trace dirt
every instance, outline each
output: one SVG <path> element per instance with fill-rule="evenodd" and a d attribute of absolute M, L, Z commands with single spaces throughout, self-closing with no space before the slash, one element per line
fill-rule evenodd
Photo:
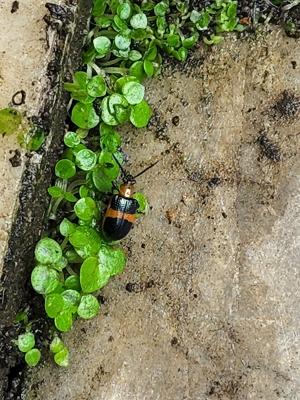
<path fill-rule="evenodd" d="M 128 167 L 133 174 L 160 158 L 160 163 L 138 179 L 137 189 L 143 191 L 150 200 L 151 210 L 148 216 L 139 221 L 124 244 L 129 256 L 126 273 L 111 282 L 101 293 L 102 314 L 90 321 L 77 321 L 73 331 L 63 336 L 71 350 L 71 365 L 67 370 L 59 369 L 48 359 L 34 372 L 28 371 L 26 389 L 22 397 L 29 400 L 129 399 L 142 400 L 203 400 L 298 399 L 300 391 L 299 374 L 299 243 L 299 120 L 298 116 L 299 80 L 299 45 L 294 39 L 286 37 L 280 29 L 257 33 L 257 37 L 238 41 L 232 36 L 223 44 L 207 50 L 199 48 L 182 68 L 169 63 L 164 71 L 164 76 L 148 83 L 146 94 L 155 111 L 149 128 L 138 132 L 131 127 L 124 127 L 124 149 L 129 158 Z"/>
<path fill-rule="evenodd" d="M 275 161 L 273 162 L 278 162 L 281 160 L 281 156 L 279 147 L 268 139 L 266 132 L 261 132 L 257 140 L 257 141 L 260 146 L 262 154 L 270 160 Z"/>
<path fill-rule="evenodd" d="M 295 95 L 294 93 L 290 93 L 286 90 L 284 90 L 280 95 L 278 99 L 274 105 L 272 110 L 273 112 L 274 118 L 279 117 L 277 118 L 286 119 L 295 118 L 299 115 L 300 105 L 300 98 L 296 96 Z"/>

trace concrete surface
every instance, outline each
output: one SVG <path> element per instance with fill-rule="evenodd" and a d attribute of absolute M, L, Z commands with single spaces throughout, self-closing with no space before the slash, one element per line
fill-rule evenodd
<path fill-rule="evenodd" d="M 26 102 L 19 109 L 28 119 L 45 132 L 46 140 L 42 148 L 38 152 L 24 153 L 13 136 L 0 137 L 0 168 L 1 172 L 0 187 L 1 196 L 0 205 L 0 400 L 18 399 L 22 381 L 23 369 L 22 361 L 13 342 L 17 335 L 19 329 L 15 323 L 15 314 L 27 305 L 36 313 L 37 309 L 31 305 L 37 302 L 29 288 L 29 279 L 33 261 L 33 249 L 44 228 L 44 218 L 49 202 L 47 188 L 52 182 L 54 166 L 62 150 L 62 138 L 64 133 L 67 110 L 68 96 L 63 89 L 63 82 L 72 71 L 78 69 L 81 51 L 86 32 L 88 18 L 90 14 L 91 0 L 67 0 L 55 2 L 62 5 L 59 15 L 54 13 L 57 9 L 55 5 L 48 5 L 49 11 L 45 7 L 46 1 L 0 1 L 0 107 L 8 107 L 16 91 L 22 90 L 26 91 Z"/>
<path fill-rule="evenodd" d="M 48 82 L 46 78 L 47 66 L 52 57 L 56 34 L 52 31 L 48 36 L 46 26 L 43 18 L 47 13 L 45 6 L 46 1 L 40 0 L 34 2 L 27 0 L 18 2 L 18 8 L 13 6 L 13 1 L 0 1 L 0 108 L 5 108 L 12 105 L 12 98 L 15 93 L 23 89 L 26 93 L 25 104 L 15 107 L 29 118 L 39 113 Z M 7 250 L 9 235 L 16 211 L 18 207 L 18 196 L 21 186 L 21 181 L 26 162 L 25 151 L 20 146 L 15 135 L 0 136 L 0 169 L 1 173 L 0 188 L 1 197 L 0 208 L 0 278 L 4 256 Z"/>
<path fill-rule="evenodd" d="M 299 314 L 299 132 L 299 77 L 300 57 L 298 43 L 277 30 L 241 42 L 229 37 L 224 44 L 205 51 L 201 49 L 183 66 L 168 66 L 163 77 L 148 84 L 148 97 L 156 112 L 149 129 L 137 132 L 130 128 L 124 130 L 126 146 L 131 161 L 130 168 L 133 174 L 160 157 L 161 163 L 139 179 L 137 188 L 144 191 L 150 199 L 152 209 L 149 215 L 140 221 L 125 242 L 129 259 L 126 273 L 112 281 L 103 291 L 102 313 L 94 320 L 77 322 L 73 331 L 64 337 L 71 351 L 71 366 L 67 370 L 56 368 L 50 360 L 28 376 L 25 398 L 31 400 L 181 400 L 229 399 L 248 400 L 300 399 Z"/>

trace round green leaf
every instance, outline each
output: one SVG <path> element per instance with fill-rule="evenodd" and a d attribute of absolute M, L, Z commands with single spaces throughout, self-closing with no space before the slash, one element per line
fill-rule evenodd
<path fill-rule="evenodd" d="M 171 47 L 176 47 L 176 48 L 180 46 L 181 40 L 180 41 L 180 36 L 175 34 L 169 34 L 167 38 L 167 44 Z"/>
<path fill-rule="evenodd" d="M 100 154 L 99 159 L 99 165 L 102 166 L 104 174 L 112 181 L 116 179 L 118 177 L 120 170 L 120 168 L 115 159 L 111 153 L 106 151 L 102 151 Z"/>
<path fill-rule="evenodd" d="M 116 80 L 115 85 L 116 91 L 121 92 L 124 85 L 129 82 L 139 82 L 138 78 L 137 78 L 134 76 L 126 75 Z"/>
<path fill-rule="evenodd" d="M 76 153 L 76 165 L 81 169 L 85 171 L 89 171 L 89 170 L 93 169 L 96 164 L 97 160 L 97 154 L 92 151 L 88 149 L 83 149 Z"/>
<path fill-rule="evenodd" d="M 126 3 L 125 3 L 118 5 L 117 12 L 118 16 L 123 20 L 127 20 L 130 17 L 131 13 L 131 8 L 130 4 Z"/>
<path fill-rule="evenodd" d="M 62 271 L 68 264 L 68 262 L 66 258 L 65 257 L 61 257 L 61 259 L 57 262 L 56 263 L 51 265 L 51 267 L 57 270 L 58 271 Z"/>
<path fill-rule="evenodd" d="M 79 138 L 77 134 L 78 133 L 69 131 L 70 132 L 66 132 L 66 134 L 64 136 L 64 142 L 66 146 L 71 148 L 77 146 L 80 142 L 80 136 Z"/>
<path fill-rule="evenodd" d="M 98 313 L 100 309 L 100 306 L 97 299 L 93 295 L 90 294 L 82 296 L 77 312 L 80 317 L 84 319 L 89 319 L 95 317 Z"/>
<path fill-rule="evenodd" d="M 79 194 L 81 198 L 86 197 L 90 197 L 91 193 L 91 190 L 85 185 L 81 185 L 83 186 L 80 186 L 79 190 Z"/>
<path fill-rule="evenodd" d="M 128 103 L 125 97 L 120 94 L 116 93 L 113 93 L 109 98 L 108 102 L 109 112 L 112 114 L 114 114 L 116 110 L 115 107 L 119 105 L 125 108 L 128 106 Z"/>
<path fill-rule="evenodd" d="M 134 105 L 138 104 L 143 100 L 144 96 L 145 90 L 144 86 L 139 83 L 135 82 L 127 82 L 122 88 L 122 92 L 124 95 L 129 104 Z"/>
<path fill-rule="evenodd" d="M 53 353 L 57 353 L 61 351 L 65 348 L 63 341 L 57 336 L 55 336 L 52 341 L 50 345 L 50 351 Z"/>
<path fill-rule="evenodd" d="M 145 54 L 145 59 L 150 61 L 154 61 L 156 59 L 158 51 L 157 50 L 157 46 L 151 46 L 153 47 L 149 48 Z"/>
<path fill-rule="evenodd" d="M 99 262 L 103 270 L 108 272 L 110 276 L 113 276 L 122 273 L 125 267 L 126 263 L 126 257 L 124 252 L 121 248 L 104 245 L 102 245 L 98 254 Z"/>
<path fill-rule="evenodd" d="M 193 23 L 197 23 L 201 16 L 201 14 L 196 10 L 192 10 L 190 17 L 190 19 Z"/>
<path fill-rule="evenodd" d="M 53 187 L 49 187 L 47 190 L 49 194 L 52 198 L 57 198 L 62 197 L 64 196 L 64 192 L 60 187 L 56 186 L 51 186 Z"/>
<path fill-rule="evenodd" d="M 139 207 L 137 211 L 140 213 L 146 213 L 149 207 L 148 202 L 146 198 L 142 193 L 136 192 L 132 197 L 138 201 L 139 205 Z"/>
<path fill-rule="evenodd" d="M 109 97 L 105 97 L 102 102 L 101 107 L 102 110 L 101 117 L 104 123 L 111 126 L 115 126 L 118 125 L 118 122 L 114 116 L 110 112 L 108 103 L 109 101 Z"/>
<path fill-rule="evenodd" d="M 104 78 L 101 76 L 95 76 L 88 82 L 87 87 L 87 91 L 90 96 L 95 97 L 103 97 L 106 93 L 106 84 Z"/>
<path fill-rule="evenodd" d="M 141 83 L 146 78 L 146 74 L 144 70 L 144 65 L 143 61 L 135 61 L 131 66 L 129 70 L 130 75 L 136 77 Z"/>
<path fill-rule="evenodd" d="M 117 121 L 121 124 L 125 123 L 125 122 L 129 121 L 131 111 L 129 107 L 127 108 L 121 107 L 123 106 L 116 105 L 115 108 L 115 114 Z"/>
<path fill-rule="evenodd" d="M 18 336 L 17 345 L 20 351 L 25 353 L 32 349 L 35 345 L 35 339 L 34 335 L 30 332 L 28 332 Z"/>
<path fill-rule="evenodd" d="M 91 293 L 101 288 L 106 285 L 110 277 L 109 273 L 105 273 L 104 270 L 100 271 L 98 258 L 94 257 L 88 257 L 83 263 L 80 270 L 80 282 L 83 292 L 87 293 Z"/>
<path fill-rule="evenodd" d="M 51 269 L 45 266 L 38 266 L 33 269 L 33 270 L 31 274 L 31 283 L 35 291 L 41 294 L 49 294 L 55 290 L 58 287 L 59 283 L 59 276 L 57 272 L 53 269 Z"/>
<path fill-rule="evenodd" d="M 122 32 L 123 35 L 127 35 L 129 32 L 127 24 L 117 15 L 115 15 L 113 19 L 114 23 L 114 29 L 118 32 Z"/>
<path fill-rule="evenodd" d="M 146 127 L 152 115 L 152 111 L 150 107 L 147 102 L 143 100 L 142 102 L 132 107 L 130 116 L 130 120 L 133 125 L 138 128 L 141 128 Z"/>
<path fill-rule="evenodd" d="M 131 62 L 132 61 L 134 62 L 140 60 L 142 58 L 142 54 L 138 51 L 136 50 L 132 50 L 129 52 L 129 56 L 128 56 Z"/>
<path fill-rule="evenodd" d="M 97 25 L 98 26 L 103 29 L 104 28 L 108 28 L 111 24 L 111 19 L 107 17 L 103 16 L 99 17 L 97 17 L 96 16 L 95 21 Z"/>
<path fill-rule="evenodd" d="M 75 175 L 76 173 L 76 169 L 75 164 L 71 161 L 67 159 L 62 159 L 57 162 L 55 166 L 55 172 L 56 176 L 62 179 L 69 179 Z"/>
<path fill-rule="evenodd" d="M 75 195 L 70 192 L 65 192 L 64 197 L 64 199 L 68 201 L 69 202 L 75 203 L 78 199 Z"/>
<path fill-rule="evenodd" d="M 104 170 L 103 166 L 97 165 L 93 171 L 92 176 L 93 182 L 97 190 L 98 190 L 103 193 L 111 192 L 112 190 L 112 182 L 110 178 L 108 178 L 104 171 Z"/>
<path fill-rule="evenodd" d="M 84 259 L 91 256 L 97 255 L 101 245 L 101 240 L 99 234 L 95 229 L 85 226 L 78 226 L 75 231 L 75 232 L 71 234 L 69 238 L 70 242 L 73 246 L 78 254 Z"/>
<path fill-rule="evenodd" d="M 64 302 L 62 297 L 61 294 L 54 293 L 46 296 L 45 301 L 45 309 L 47 314 L 50 318 L 54 318 L 62 311 L 64 306 Z"/>
<path fill-rule="evenodd" d="M 167 22 L 165 17 L 163 16 L 158 16 L 156 20 L 157 30 L 158 34 L 161 36 L 164 34 L 167 27 Z"/>
<path fill-rule="evenodd" d="M 83 103 L 91 103 L 94 99 L 88 95 L 87 92 L 87 83 L 89 79 L 87 75 L 87 73 L 81 71 L 74 73 L 74 78 L 73 83 L 65 83 L 64 86 L 65 90 L 71 92 L 71 95 L 73 99 Z"/>
<path fill-rule="evenodd" d="M 75 291 L 80 291 L 81 287 L 80 288 L 80 283 L 79 276 L 77 275 L 70 275 L 65 281 L 65 287 L 68 289 L 77 290 Z"/>
<path fill-rule="evenodd" d="M 116 152 L 121 145 L 121 136 L 116 132 L 111 132 L 113 133 L 105 134 L 101 134 L 100 140 L 101 146 L 102 149 L 107 150 L 107 151 L 112 153 Z"/>
<path fill-rule="evenodd" d="M 72 313 L 75 313 L 80 302 L 81 295 L 80 294 L 77 290 L 69 289 L 64 291 L 63 291 L 61 295 L 63 299 L 64 303 L 64 311 L 68 311 Z"/>
<path fill-rule="evenodd" d="M 181 46 L 178 50 L 178 57 L 179 61 L 185 61 L 187 59 L 188 51 L 186 48 L 182 47 Z"/>
<path fill-rule="evenodd" d="M 38 349 L 34 348 L 35 349 L 32 349 L 25 354 L 25 360 L 28 366 L 31 367 L 35 367 L 39 362 L 41 357 L 41 353 Z"/>
<path fill-rule="evenodd" d="M 162 1 L 161 0 L 154 8 L 154 12 L 156 16 L 163 16 L 167 13 L 168 9 L 168 4 L 166 2 Z"/>
<path fill-rule="evenodd" d="M 96 202 L 90 197 L 84 197 L 77 201 L 74 207 L 74 209 L 76 216 L 80 219 L 84 221 L 90 221 L 95 217 L 96 217 L 98 212 Z"/>
<path fill-rule="evenodd" d="M 76 228 L 76 224 L 73 223 L 66 218 L 64 218 L 61 223 L 60 222 L 59 228 L 61 235 L 66 237 L 70 236 L 70 234 L 74 232 Z"/>
<path fill-rule="evenodd" d="M 27 149 L 29 149 L 31 151 L 36 151 L 40 149 L 45 140 L 45 134 L 41 129 L 37 127 L 33 127 L 30 131 L 30 139 L 28 144 L 27 145 Z"/>
<path fill-rule="evenodd" d="M 54 240 L 50 238 L 42 238 L 37 244 L 35 248 L 35 257 L 38 262 L 42 264 L 53 264 L 59 261 L 59 260 L 62 256 L 62 251 L 60 245 Z"/>
<path fill-rule="evenodd" d="M 145 61 L 144 59 L 144 71 L 146 72 L 147 76 L 148 77 L 152 77 L 154 74 L 154 67 L 152 62 L 146 59 Z"/>
<path fill-rule="evenodd" d="M 90 129 L 96 126 L 99 122 L 99 117 L 94 109 L 92 104 L 88 104 L 78 103 L 73 107 L 71 117 L 72 122 L 78 126 L 79 128 L 86 129 Z"/>
<path fill-rule="evenodd" d="M 118 49 L 123 50 L 127 50 L 129 48 L 131 43 L 131 39 L 126 36 L 122 35 L 123 34 L 119 34 L 115 37 L 114 42 L 115 44 Z"/>
<path fill-rule="evenodd" d="M 131 31 L 130 34 L 131 39 L 135 41 L 136 42 L 142 41 L 146 39 L 148 34 L 147 29 L 135 29 Z"/>
<path fill-rule="evenodd" d="M 114 56 L 118 57 L 119 58 L 128 59 L 129 55 L 129 50 L 131 49 L 127 48 L 129 49 L 122 50 L 114 49 L 113 52 Z"/>
<path fill-rule="evenodd" d="M 130 25 L 135 29 L 146 29 L 147 25 L 147 16 L 143 13 L 139 13 L 134 15 L 133 15 L 130 20 Z"/>
<path fill-rule="evenodd" d="M 96 51 L 99 57 L 103 57 L 110 52 L 111 43 L 110 39 L 104 36 L 99 36 L 93 40 L 93 44 Z"/>
<path fill-rule="evenodd" d="M 70 330 L 72 327 L 73 322 L 72 313 L 69 311 L 62 311 L 56 316 L 54 321 L 57 329 L 62 332 L 66 332 Z"/>
<path fill-rule="evenodd" d="M 54 359 L 55 363 L 61 367 L 68 367 L 69 363 L 69 352 L 67 348 L 63 348 L 63 349 L 54 355 Z"/>
<path fill-rule="evenodd" d="M 183 47 L 186 47 L 184 48 L 189 49 L 193 47 L 197 42 L 199 38 L 199 34 L 197 33 L 189 37 L 184 39 L 182 42 Z"/>
<path fill-rule="evenodd" d="M 76 133 L 80 139 L 82 139 L 86 138 L 89 132 L 88 130 L 79 128 L 76 131 Z"/>

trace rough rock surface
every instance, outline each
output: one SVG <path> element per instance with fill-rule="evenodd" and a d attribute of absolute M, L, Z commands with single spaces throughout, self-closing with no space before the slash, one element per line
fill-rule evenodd
<path fill-rule="evenodd" d="M 0 186 L 1 199 L 0 204 L 0 400 L 17 400 L 22 380 L 23 366 L 21 357 L 12 341 L 17 336 L 15 320 L 16 312 L 35 301 L 28 287 L 28 280 L 32 266 L 34 245 L 42 233 L 44 217 L 48 203 L 47 189 L 52 179 L 53 167 L 62 149 L 61 145 L 67 111 L 68 96 L 62 89 L 63 80 L 66 74 L 77 68 L 91 4 L 91 0 L 58 1 L 56 5 L 46 4 L 46 1 L 0 1 L 0 108 L 10 106 L 15 93 L 22 90 L 25 94 L 25 104 L 16 107 L 39 128 L 43 129 L 47 137 L 45 144 L 38 152 L 27 153 L 19 145 L 18 141 L 14 135 L 0 135 L 0 169 L 1 173 Z"/>
<path fill-rule="evenodd" d="M 66 370 L 55 367 L 49 360 L 29 376 L 25 399 L 31 400 L 133 400 L 280 399 L 297 400 L 300 392 L 299 323 L 299 134 L 299 80 L 300 56 L 297 41 L 288 38 L 278 29 L 240 42 L 229 37 L 224 44 L 205 51 L 199 49 L 183 67 L 170 65 L 165 69 L 163 77 L 150 83 L 147 91 L 150 102 L 156 111 L 150 127 L 139 133 L 130 128 L 124 131 L 126 147 L 131 161 L 129 168 L 134 173 L 155 160 L 162 159 L 158 165 L 139 179 L 137 187 L 148 195 L 152 208 L 150 214 L 139 222 L 125 243 L 129 259 L 126 273 L 112 281 L 102 292 L 102 313 L 94 320 L 77 322 L 72 332 L 64 336 L 71 350 L 71 367 Z"/>
<path fill-rule="evenodd" d="M 42 93 L 41 89 L 45 84 L 42 79 L 46 72 L 47 62 L 52 51 L 47 51 L 45 24 L 42 17 L 46 14 L 45 1 L 29 2 L 14 2 L 19 6 L 13 5 L 13 1 L 0 2 L 0 90 L 1 94 L 0 103 L 0 109 L 12 104 L 12 98 L 16 92 L 23 90 L 26 95 L 24 104 L 16 108 L 22 111 L 26 110 L 30 116 L 38 113 Z M 16 207 L 17 195 L 20 189 L 20 184 L 25 162 L 25 152 L 20 147 L 16 137 L 12 135 L 0 136 L 0 167 L 1 173 L 0 190 L 1 194 L 0 213 L 0 277 L 5 252 L 7 248 L 8 238 Z M 27 29 L 30 24 L 31 29 Z"/>

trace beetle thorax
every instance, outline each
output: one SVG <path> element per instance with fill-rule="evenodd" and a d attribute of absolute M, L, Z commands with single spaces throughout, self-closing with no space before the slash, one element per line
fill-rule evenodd
<path fill-rule="evenodd" d="M 128 198 L 130 198 L 133 192 L 133 186 L 130 184 L 122 184 L 119 191 L 121 196 Z"/>

